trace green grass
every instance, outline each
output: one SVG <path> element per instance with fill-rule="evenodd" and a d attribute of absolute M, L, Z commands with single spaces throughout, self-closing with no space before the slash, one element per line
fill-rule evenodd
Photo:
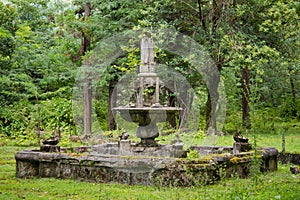
<path fill-rule="evenodd" d="M 276 133 L 268 134 L 257 134 L 255 135 L 256 141 L 258 147 L 274 147 L 278 149 L 280 152 L 282 149 L 282 136 L 280 132 Z M 298 129 L 292 130 L 292 129 L 286 133 L 285 140 L 285 151 L 288 152 L 294 153 L 295 152 L 299 152 L 300 154 L 300 130 Z M 201 136 L 190 134 L 185 133 L 180 136 L 180 138 L 185 144 L 189 146 L 196 145 L 209 145 L 212 143 Z M 216 146 L 232 146 L 234 142 L 233 137 L 232 135 L 227 135 L 223 136 L 216 136 L 215 143 Z M 167 136 L 161 136 L 157 139 L 162 143 L 169 143 L 169 141 L 171 141 L 175 139 L 175 135 L 169 135 Z M 250 143 L 254 143 L 254 136 L 251 134 L 249 134 L 249 141 Z"/>
<path fill-rule="evenodd" d="M 15 177 L 15 166 L 14 153 L 25 148 L 23 147 L 2 146 L 0 150 L 0 199 L 81 199 L 114 199 L 118 200 L 144 199 L 175 199 L 186 200 L 203 199 L 277 199 L 300 199 L 300 174 L 296 175 L 292 175 L 289 171 L 289 165 L 283 165 L 279 164 L 279 169 L 275 172 L 265 174 L 255 173 L 255 175 L 247 179 L 232 178 L 223 180 L 214 185 L 198 186 L 189 188 L 177 187 L 156 187 L 136 185 L 138 186 L 132 186 L 117 184 L 91 183 L 72 180 L 63 180 L 52 178 L 43 178 L 21 179 Z M 34 147 L 25 147 L 31 149 Z"/>
<path fill-rule="evenodd" d="M 276 122 L 264 120 L 260 119 L 265 115 L 261 114 L 256 117 L 257 119 L 253 126 L 252 130 L 249 133 L 249 142 L 254 144 L 254 137 L 253 133 L 255 133 L 256 143 L 257 141 L 257 146 L 266 147 L 274 147 L 281 151 L 282 149 L 282 132 L 285 131 L 285 148 L 286 152 L 300 152 L 300 121 L 280 122 Z M 193 145 L 212 145 L 213 141 L 212 138 L 208 139 L 203 138 L 205 135 L 203 131 L 200 131 L 196 133 L 184 133 L 180 134 L 180 139 L 185 143 L 185 149 Z M 25 136 L 20 138 L 16 138 L 0 137 L 0 145 L 14 146 L 18 146 L 23 145 L 24 147 L 28 146 L 32 146 L 37 144 L 37 139 L 34 134 L 31 134 L 30 137 Z M 168 144 L 175 139 L 175 130 L 165 130 L 160 123 L 160 136 L 156 139 L 162 144 Z M 227 133 L 225 136 L 218 136 L 214 139 L 215 145 L 220 146 L 232 146 L 234 141 L 233 140 L 232 134 L 236 132 L 236 126 L 231 131 L 232 135 Z M 94 135 L 95 137 L 100 136 L 99 140 L 95 139 L 95 141 L 99 141 L 105 138 L 109 141 L 114 141 L 119 140 L 119 136 L 123 130 L 117 131 L 107 131 L 100 135 Z M 77 146 L 86 145 L 79 142 L 70 142 L 68 134 L 63 134 L 60 143 L 61 146 L 68 147 L 73 147 Z M 135 125 L 131 123 L 131 127 L 125 127 L 129 130 L 126 129 L 130 136 L 131 141 L 139 142 L 141 140 L 135 136 L 135 129 L 131 128 Z"/>

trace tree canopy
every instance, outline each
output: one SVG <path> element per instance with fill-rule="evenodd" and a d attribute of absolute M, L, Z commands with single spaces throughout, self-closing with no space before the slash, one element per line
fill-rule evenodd
<path fill-rule="evenodd" d="M 210 117 L 212 112 L 219 112 L 215 102 L 219 102 L 218 87 L 224 83 L 227 102 L 227 119 L 222 131 L 228 133 L 240 127 L 250 129 L 253 122 L 253 111 L 266 110 L 271 120 L 300 120 L 300 78 L 300 2 L 292 0 L 208 0 L 150 1 L 144 0 L 136 1 L 130 0 L 124 1 L 93 0 L 87 1 L 79 0 L 67 1 L 53 0 L 49 1 L 43 0 L 12 0 L 0 2 L 0 84 L 0 136 L 26 137 L 34 134 L 36 130 L 52 130 L 59 126 L 67 133 L 80 134 L 81 130 L 75 129 L 72 107 L 72 93 L 77 71 L 84 63 L 83 62 L 95 49 L 102 40 L 127 30 L 156 27 L 173 29 L 191 38 L 202 46 L 207 51 L 217 67 L 220 77 L 213 87 L 216 94 L 212 95 L 203 81 L 201 75 L 193 73 L 191 62 L 160 48 L 154 56 L 157 61 L 167 65 L 184 76 L 194 88 L 200 100 L 200 129 L 218 125 Z M 94 95 L 96 114 L 103 130 L 116 128 L 108 106 L 111 98 L 110 93 L 121 76 L 136 68 L 140 60 L 138 47 L 125 50 L 126 54 L 119 57 L 109 66 L 98 85 L 101 91 Z"/>

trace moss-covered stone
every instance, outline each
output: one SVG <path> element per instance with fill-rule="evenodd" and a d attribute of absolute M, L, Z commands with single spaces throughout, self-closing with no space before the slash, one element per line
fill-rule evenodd
<path fill-rule="evenodd" d="M 111 156 L 87 154 L 86 152 L 76 153 L 46 153 L 35 151 L 21 151 L 15 155 L 17 166 L 17 176 L 23 178 L 36 176 L 45 177 L 71 178 L 81 180 L 101 182 L 116 182 L 130 184 L 137 184 L 152 185 L 156 184 L 165 185 L 188 186 L 212 183 L 224 177 L 230 177 L 235 176 L 246 177 L 249 173 L 251 164 L 255 154 L 250 152 L 234 155 L 226 153 L 222 154 L 214 154 L 196 157 L 197 158 L 175 158 L 151 156 Z M 270 149 L 266 149 L 258 154 L 257 157 L 260 161 L 262 171 L 272 171 L 277 169 L 277 150 Z"/>

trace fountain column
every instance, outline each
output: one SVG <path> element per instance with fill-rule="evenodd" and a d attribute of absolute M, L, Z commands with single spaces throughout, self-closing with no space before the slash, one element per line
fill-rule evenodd
<path fill-rule="evenodd" d="M 140 80 L 139 91 L 139 97 L 142 97 L 141 98 L 140 102 L 137 102 L 138 107 L 142 107 L 146 106 L 150 107 L 144 103 L 143 97 L 143 93 L 146 88 L 150 88 L 151 87 L 155 90 L 154 97 L 153 101 L 152 101 L 150 106 L 153 107 L 160 107 L 159 98 L 160 80 L 155 71 L 154 52 L 154 48 L 153 39 L 145 34 L 141 41 L 141 64 L 139 67 L 139 71 L 138 76 Z"/>

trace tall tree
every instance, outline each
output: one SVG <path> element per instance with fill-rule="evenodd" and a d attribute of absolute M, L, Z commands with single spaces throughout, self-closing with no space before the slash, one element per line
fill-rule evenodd
<path fill-rule="evenodd" d="M 91 134 L 92 128 L 92 90 L 91 79 L 92 73 L 91 75 L 88 69 L 85 80 L 83 91 L 84 114 L 84 134 L 89 135 Z M 83 55 L 89 51 L 90 49 L 90 40 L 91 40 L 90 36 L 87 31 L 83 31 L 85 32 L 82 32 L 83 36 L 83 40 L 81 50 L 82 48 L 82 53 Z M 84 6 L 84 21 L 87 21 L 90 16 L 91 12 L 91 4 L 89 3 L 85 3 Z M 89 66 L 87 62 L 87 66 Z"/>

